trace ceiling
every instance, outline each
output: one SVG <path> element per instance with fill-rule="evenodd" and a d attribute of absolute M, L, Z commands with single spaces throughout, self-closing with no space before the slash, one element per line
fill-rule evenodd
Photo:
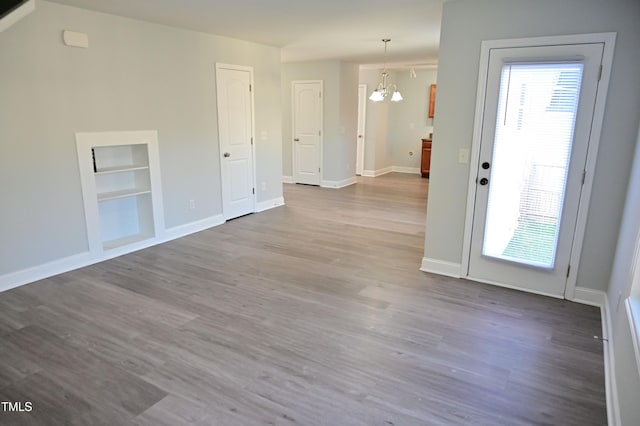
<path fill-rule="evenodd" d="M 50 0 L 58 3 L 213 34 L 236 38 L 273 46 L 280 47 L 283 62 L 336 59 L 365 65 L 380 64 L 384 62 L 382 38 L 391 38 L 388 48 L 388 62 L 398 67 L 417 67 L 436 64 L 439 41 L 442 6 L 444 0 L 223 0 Z"/>

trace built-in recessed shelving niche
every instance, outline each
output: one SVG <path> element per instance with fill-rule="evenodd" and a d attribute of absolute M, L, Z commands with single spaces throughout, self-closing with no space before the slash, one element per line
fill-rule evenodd
<path fill-rule="evenodd" d="M 125 252 L 149 245 L 159 238 L 164 226 L 160 180 L 157 131 L 135 131 L 124 132 L 77 133 L 76 137 L 90 250 L 94 253 L 117 251 Z"/>

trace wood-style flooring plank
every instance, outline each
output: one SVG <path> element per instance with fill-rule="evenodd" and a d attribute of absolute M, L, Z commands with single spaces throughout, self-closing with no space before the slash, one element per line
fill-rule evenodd
<path fill-rule="evenodd" d="M 297 185 L 284 185 L 286 206 L 236 219 L 215 228 L 0 294 L 0 400 L 34 403 L 32 412 L 0 413 L 0 425 L 242 425 L 492 425 L 606 425 L 602 343 L 592 337 L 600 333 L 600 314 L 597 308 L 418 271 L 423 252 L 428 180 L 418 176 L 395 173 L 376 178 L 358 178 L 358 184 L 337 190 Z"/>

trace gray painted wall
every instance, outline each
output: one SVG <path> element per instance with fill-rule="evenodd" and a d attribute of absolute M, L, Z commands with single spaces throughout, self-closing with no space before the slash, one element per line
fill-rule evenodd
<path fill-rule="evenodd" d="M 357 105 L 358 65 L 329 60 L 331 61 L 314 61 L 282 64 L 282 117 L 283 143 L 282 176 L 292 176 L 292 105 L 291 82 L 302 80 L 323 80 L 323 169 L 322 178 L 326 181 L 341 181 L 355 176 L 355 159 L 357 124 Z"/>
<path fill-rule="evenodd" d="M 367 99 L 365 130 L 365 153 L 364 170 L 371 172 L 392 166 L 391 155 L 387 152 L 388 146 L 388 126 L 389 102 L 372 102 Z M 380 82 L 380 70 L 361 70 L 359 76 L 359 83 L 367 85 L 367 98 Z"/>
<path fill-rule="evenodd" d="M 624 300 L 632 294 L 632 275 L 635 251 L 640 239 L 640 131 L 639 131 L 633 168 L 629 183 L 625 208 L 608 292 L 609 311 L 611 319 L 611 334 L 608 345 L 613 344 L 615 373 L 622 425 L 640 425 L 640 376 L 638 372 L 629 324 L 624 304 Z"/>
<path fill-rule="evenodd" d="M 281 173 L 280 59 L 279 49 L 242 41 L 172 28 L 38 0 L 36 11 L 0 35 L 0 196 L 2 203 L 0 226 L 0 275 L 56 260 L 88 250 L 74 133 L 82 131 L 158 130 L 166 226 L 170 228 L 221 214 L 221 200 L 215 81 L 215 62 L 254 66 L 255 87 L 258 202 L 282 197 Z M 62 44 L 62 33 L 65 29 L 88 33 L 89 49 L 70 48 Z M 195 199 L 197 208 L 189 211 L 188 202 Z M 265 182 L 267 189 L 262 192 L 260 182 Z"/>
<path fill-rule="evenodd" d="M 610 274 L 631 163 L 640 113 L 640 86 L 638 82 L 640 31 L 640 3 L 636 0 L 615 0 L 604 2 L 597 0 L 544 0 L 533 2 L 526 0 L 459 0 L 444 3 L 438 78 L 438 102 L 436 114 L 425 245 L 425 257 L 459 264 L 461 260 L 469 167 L 457 162 L 458 149 L 471 147 L 480 47 L 481 40 L 616 31 L 618 35 L 594 183 L 582 256 L 578 273 L 578 286 L 599 290 L 606 290 Z"/>
<path fill-rule="evenodd" d="M 456 263 L 461 262 L 461 257 L 469 168 L 457 163 L 458 148 L 471 148 L 480 46 L 481 40 L 615 31 L 618 35 L 605 114 L 583 251 L 578 277 L 579 286 L 608 292 L 608 309 L 611 315 L 615 373 L 622 425 L 640 425 L 640 380 L 634 354 L 629 327 L 623 305 L 618 305 L 619 295 L 623 301 L 630 293 L 629 271 L 640 223 L 640 153 L 636 152 L 636 164 L 633 174 L 629 179 L 634 150 L 638 142 L 638 127 L 640 116 L 640 87 L 638 81 L 640 34 L 640 2 L 633 0 L 616 0 L 605 2 L 594 0 L 548 0 L 533 2 L 526 0 L 458 0 L 444 4 L 438 83 L 438 101 L 435 122 L 433 157 L 426 230 L 425 257 Z M 627 206 L 621 229 L 620 224 L 626 197 Z"/>
<path fill-rule="evenodd" d="M 403 96 L 403 101 L 396 103 L 391 103 L 389 113 L 390 113 L 389 132 L 388 136 L 393 166 L 412 168 L 420 169 L 422 138 L 427 138 L 429 134 L 433 132 L 433 119 L 428 117 L 429 89 L 431 84 L 436 83 L 437 70 L 416 70 L 416 78 L 410 78 L 409 71 L 396 71 L 394 81 L 398 86 Z M 413 156 L 408 154 L 413 151 Z"/>
<path fill-rule="evenodd" d="M 416 70 L 416 79 L 411 79 L 408 70 L 389 70 L 388 84 L 396 83 L 403 97 L 403 101 L 396 103 L 387 100 L 375 103 L 367 100 L 365 152 L 364 170 L 371 172 L 394 166 L 416 169 L 420 168 L 421 154 L 421 139 L 427 137 L 433 130 L 433 120 L 427 117 L 430 84 L 436 83 L 437 70 Z M 359 82 L 367 85 L 367 96 L 376 88 L 380 81 L 381 70 L 364 69 L 360 71 Z"/>
<path fill-rule="evenodd" d="M 358 65 L 350 63 L 342 62 L 340 76 L 340 103 L 339 126 L 339 139 L 338 143 L 335 147 L 335 158 L 342 159 L 342 164 L 338 164 L 337 179 L 339 181 L 348 179 L 355 176 L 357 141 L 358 99 L 359 69 Z"/>

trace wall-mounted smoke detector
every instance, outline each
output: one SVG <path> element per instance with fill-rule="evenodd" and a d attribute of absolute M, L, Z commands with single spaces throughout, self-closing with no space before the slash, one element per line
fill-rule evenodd
<path fill-rule="evenodd" d="M 89 48 L 88 34 L 76 32 L 72 31 L 66 30 L 63 33 L 63 40 L 65 45 L 67 46 L 83 48 Z"/>

